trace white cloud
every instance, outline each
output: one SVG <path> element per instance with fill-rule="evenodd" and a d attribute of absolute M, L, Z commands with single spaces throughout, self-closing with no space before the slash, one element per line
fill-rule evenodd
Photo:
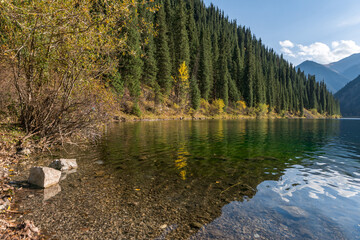
<path fill-rule="evenodd" d="M 297 57 L 295 55 L 290 49 L 286 48 L 282 48 L 281 51 L 283 53 L 288 56 L 293 57 Z"/>
<path fill-rule="evenodd" d="M 360 46 L 355 42 L 351 40 L 347 40 L 335 41 L 331 43 L 331 46 L 321 42 L 316 42 L 309 45 L 296 44 L 296 45 L 288 40 L 280 41 L 279 43 L 281 47 L 281 51 L 284 55 L 295 58 L 299 58 L 301 60 L 313 60 L 319 63 L 325 64 L 337 61 L 349 56 L 355 53 L 360 53 Z M 293 45 L 291 48 L 291 44 Z"/>
<path fill-rule="evenodd" d="M 286 48 L 293 48 L 295 46 L 290 40 L 286 40 L 284 41 L 280 41 L 279 43 L 281 47 Z"/>

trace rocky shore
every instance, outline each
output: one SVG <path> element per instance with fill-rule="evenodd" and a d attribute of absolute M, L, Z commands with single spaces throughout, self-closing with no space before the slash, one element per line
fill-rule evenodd
<path fill-rule="evenodd" d="M 16 151 L 13 147 L 9 149 L 2 149 L 0 153 L 0 239 L 43 239 L 38 228 L 34 224 L 33 222 L 28 220 L 18 221 L 19 217 L 26 213 L 20 211 L 14 206 L 17 200 L 17 194 L 23 190 L 23 187 L 14 183 L 13 178 L 20 173 L 16 169 L 18 164 L 22 163 L 25 164 L 28 160 L 29 149 Z"/>

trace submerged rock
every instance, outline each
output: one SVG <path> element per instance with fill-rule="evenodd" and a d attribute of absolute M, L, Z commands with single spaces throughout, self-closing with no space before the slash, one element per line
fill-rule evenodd
<path fill-rule="evenodd" d="M 100 160 L 94 162 L 99 165 L 103 165 L 104 163 L 104 161 Z"/>
<path fill-rule="evenodd" d="M 199 229 L 203 227 L 203 224 L 202 224 L 198 222 L 192 222 L 194 223 L 190 223 L 190 227 L 192 228 Z"/>
<path fill-rule="evenodd" d="M 308 217 L 309 214 L 304 210 L 298 207 L 294 206 L 280 206 L 280 208 L 284 210 L 293 217 L 297 218 L 304 217 Z"/>
<path fill-rule="evenodd" d="M 47 167 L 32 167 L 30 170 L 30 174 L 28 180 L 29 183 L 37 186 L 43 188 L 47 188 L 56 184 L 59 182 L 61 175 L 61 171 L 59 171 L 55 169 Z"/>
<path fill-rule="evenodd" d="M 67 171 L 72 169 L 76 169 L 78 166 L 76 160 L 77 159 L 60 159 L 53 161 L 49 166 L 49 167 L 62 171 Z"/>

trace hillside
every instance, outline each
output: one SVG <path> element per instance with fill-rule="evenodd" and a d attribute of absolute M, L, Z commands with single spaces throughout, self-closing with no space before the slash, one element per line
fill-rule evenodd
<path fill-rule="evenodd" d="M 315 75 L 317 81 L 322 81 L 324 80 L 329 90 L 334 93 L 341 89 L 349 80 L 349 79 L 329 68 L 323 65 L 317 63 L 313 61 L 306 61 L 297 66 L 297 69 L 299 69 L 307 74 Z"/>
<path fill-rule="evenodd" d="M 360 117 L 360 76 L 357 77 L 357 78 L 349 83 L 337 93 L 336 92 L 335 96 L 340 102 L 341 110 L 342 115 L 345 117 Z"/>

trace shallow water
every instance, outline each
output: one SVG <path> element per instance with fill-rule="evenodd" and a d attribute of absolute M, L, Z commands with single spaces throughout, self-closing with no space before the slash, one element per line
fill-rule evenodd
<path fill-rule="evenodd" d="M 49 158 L 39 159 L 45 165 L 58 156 L 77 157 L 79 164 L 78 171 L 69 175 L 51 193 L 40 190 L 28 189 L 22 192 L 23 200 L 19 202 L 19 208 L 30 213 L 25 217 L 35 221 L 51 238 L 58 239 L 255 239 L 360 239 L 360 120 L 227 120 L 140 122 L 115 124 L 105 129 L 106 137 L 95 147 L 73 153 L 57 153 Z"/>

